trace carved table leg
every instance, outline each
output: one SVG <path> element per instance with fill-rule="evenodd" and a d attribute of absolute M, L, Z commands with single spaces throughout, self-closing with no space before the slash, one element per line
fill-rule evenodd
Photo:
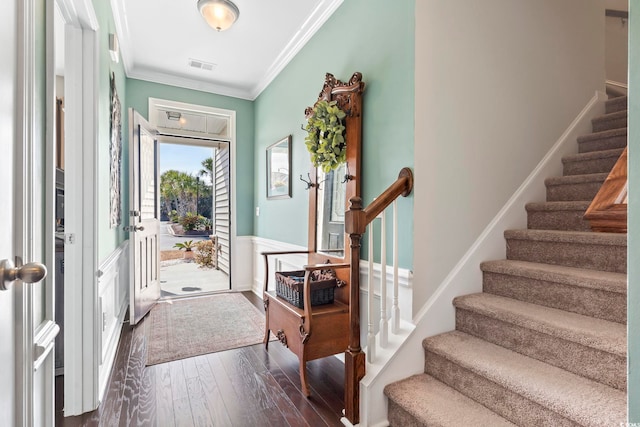
<path fill-rule="evenodd" d="M 263 303 L 265 311 L 265 335 L 263 341 L 264 345 L 265 343 L 265 348 L 269 349 L 268 348 L 268 345 L 270 336 L 269 315 L 269 300 L 267 296 L 266 298 L 266 293 L 263 299 Z"/>
<path fill-rule="evenodd" d="M 307 383 L 306 362 L 303 357 L 301 357 L 299 366 L 300 374 L 301 385 L 302 389 L 302 393 L 309 399 L 310 395 L 309 389 Z"/>

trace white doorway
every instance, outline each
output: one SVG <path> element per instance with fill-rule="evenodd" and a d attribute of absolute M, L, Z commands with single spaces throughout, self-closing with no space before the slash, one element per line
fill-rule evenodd
<path fill-rule="evenodd" d="M 187 297 L 231 290 L 230 267 L 231 256 L 229 236 L 230 208 L 229 143 L 222 141 L 217 141 L 171 138 L 171 142 L 160 142 L 160 215 L 161 219 L 160 242 L 160 280 L 163 298 Z"/>

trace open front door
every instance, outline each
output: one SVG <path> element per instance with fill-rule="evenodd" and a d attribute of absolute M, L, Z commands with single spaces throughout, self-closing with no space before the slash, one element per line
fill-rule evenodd
<path fill-rule="evenodd" d="M 160 297 L 161 293 L 159 277 L 159 230 L 160 218 L 159 214 L 158 169 L 158 152 L 157 131 L 138 113 L 129 108 L 130 146 L 130 219 L 129 224 L 131 258 L 130 265 L 130 324 L 136 324 L 150 311 Z"/>

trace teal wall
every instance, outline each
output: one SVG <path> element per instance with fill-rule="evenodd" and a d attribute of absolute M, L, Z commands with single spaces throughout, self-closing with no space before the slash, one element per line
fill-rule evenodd
<path fill-rule="evenodd" d="M 367 205 L 396 179 L 401 168 L 405 166 L 413 167 L 414 121 L 414 0 L 395 2 L 378 0 L 345 0 L 341 6 L 260 96 L 255 101 L 255 206 L 260 207 L 260 215 L 254 218 L 254 235 L 303 246 L 307 246 L 307 228 L 308 194 L 298 177 L 310 170 L 310 160 L 304 144 L 305 132 L 300 128 L 305 122 L 304 109 L 314 104 L 323 85 L 325 73 L 330 72 L 338 79 L 347 81 L 355 71 L 361 72 L 366 85 L 363 101 L 363 199 Z M 293 184 L 291 199 L 266 200 L 266 163 L 265 148 L 288 134 L 292 134 Z M 413 240 L 413 197 L 399 200 L 400 267 L 411 268 Z"/>
<path fill-rule="evenodd" d="M 143 117 L 148 118 L 148 101 L 150 97 L 219 108 L 236 111 L 236 211 L 235 218 L 238 236 L 253 235 L 253 221 L 252 217 L 254 190 L 254 151 L 253 147 L 254 135 L 254 103 L 250 101 L 198 91 L 133 79 L 128 79 L 126 104 L 140 113 Z"/>
<path fill-rule="evenodd" d="M 636 2 L 629 1 L 629 8 L 629 121 L 629 149 L 628 168 L 629 172 L 628 237 L 628 378 L 628 394 L 629 422 L 640 423 L 640 189 L 640 52 L 637 48 L 636 42 L 640 45 L 640 5 Z"/>
<path fill-rule="evenodd" d="M 98 141 L 97 145 L 98 165 L 97 175 L 98 179 L 98 259 L 100 263 L 128 237 L 122 227 L 128 223 L 128 174 L 128 140 L 127 136 L 125 72 L 122 62 L 116 63 L 111 60 L 108 48 L 108 34 L 116 32 L 110 2 L 102 0 L 94 0 L 93 5 L 98 19 L 99 27 L 97 34 L 98 40 L 99 82 L 98 105 Z M 110 113 L 110 75 L 112 71 L 115 75 L 116 88 L 122 107 L 122 159 L 121 168 L 122 224 L 117 227 L 111 228 L 109 224 L 110 212 Z"/>

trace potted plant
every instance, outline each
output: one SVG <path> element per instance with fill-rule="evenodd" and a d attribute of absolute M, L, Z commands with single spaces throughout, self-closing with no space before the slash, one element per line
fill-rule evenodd
<path fill-rule="evenodd" d="M 174 247 L 180 249 L 180 250 L 184 249 L 185 251 L 183 257 L 185 259 L 192 259 L 194 255 L 192 250 L 195 245 L 193 244 L 193 240 L 188 240 L 190 241 L 185 241 L 181 243 L 178 243 L 174 244 Z"/>
<path fill-rule="evenodd" d="M 305 130 L 309 133 L 305 139 L 305 144 L 311 155 L 311 161 L 315 167 L 320 167 L 326 173 L 336 169 L 346 161 L 346 142 L 344 138 L 345 127 L 343 121 L 346 116 L 345 112 L 341 110 L 336 101 L 319 100 L 311 110 Z"/>

